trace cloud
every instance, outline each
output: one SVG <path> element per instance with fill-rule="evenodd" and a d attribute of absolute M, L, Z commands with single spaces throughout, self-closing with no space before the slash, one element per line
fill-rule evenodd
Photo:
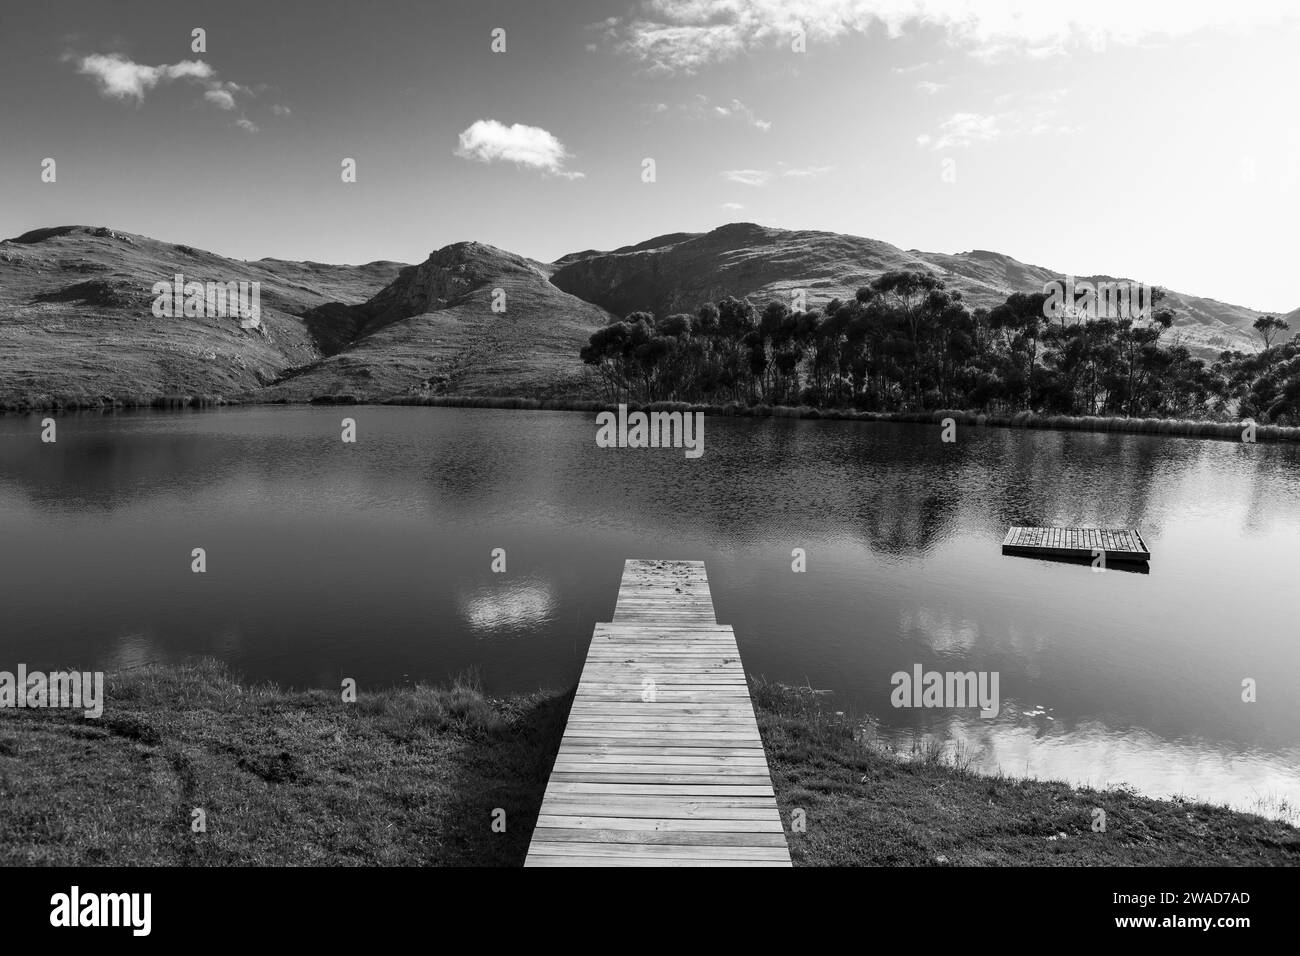
<path fill-rule="evenodd" d="M 930 95 L 933 95 L 946 88 L 947 84 L 943 84 L 930 81 L 922 81 L 917 84 L 917 90 Z"/>
<path fill-rule="evenodd" d="M 749 169 L 724 170 L 721 175 L 725 179 L 731 182 L 749 186 L 762 186 L 769 182 L 773 177 L 771 173 L 765 170 Z"/>
<path fill-rule="evenodd" d="M 103 96 L 118 99 L 134 98 L 137 103 L 142 103 L 146 92 L 161 84 L 180 79 L 204 80 L 214 75 L 213 67 L 202 61 L 181 61 L 173 65 L 151 66 L 136 63 L 123 55 L 115 54 L 92 54 L 82 57 L 67 55 L 64 59 L 75 59 L 78 64 L 78 73 L 90 76 L 95 80 Z"/>
<path fill-rule="evenodd" d="M 769 131 L 772 126 L 771 122 L 757 117 L 754 110 L 737 99 L 732 99 L 728 105 L 716 105 L 712 108 L 716 115 L 723 117 L 739 117 L 751 126 L 763 132 Z"/>
<path fill-rule="evenodd" d="M 962 112 L 954 114 L 940 124 L 937 138 L 927 135 L 917 136 L 917 144 L 937 150 L 956 147 L 963 147 L 997 138 L 1001 133 L 996 115 Z"/>
<path fill-rule="evenodd" d="M 120 53 L 79 55 L 69 52 L 63 56 L 63 60 L 76 62 L 78 73 L 92 78 L 105 98 L 135 101 L 137 107 L 143 103 L 146 93 L 162 85 L 182 80 L 204 87 L 203 101 L 223 111 L 236 111 L 240 106 L 240 97 L 252 99 L 269 88 L 261 85 L 256 89 L 233 82 L 220 80 L 212 66 L 202 60 L 187 60 L 169 65 L 151 66 L 137 63 Z M 258 125 L 245 117 L 241 111 L 236 123 L 238 127 L 252 133 L 260 131 Z M 276 115 L 289 115 L 288 107 L 271 106 L 271 112 Z"/>
<path fill-rule="evenodd" d="M 726 119 L 737 119 L 762 132 L 768 132 L 773 124 L 768 120 L 758 117 L 754 109 L 737 99 L 716 103 L 704 94 L 697 94 L 686 102 L 672 107 L 662 102 L 650 104 L 647 108 L 652 114 L 680 116 L 690 120 Z"/>
<path fill-rule="evenodd" d="M 651 72 L 692 74 L 711 63 L 732 58 L 744 49 L 744 40 L 733 26 L 723 25 L 661 23 L 638 19 L 624 22 L 615 18 L 616 25 L 607 28 L 607 38 L 617 52 L 629 55 L 645 64 Z"/>
<path fill-rule="evenodd" d="M 750 51 L 788 47 L 795 32 L 802 29 L 809 47 L 878 28 L 894 39 L 917 29 L 941 30 L 948 44 L 982 59 L 1016 55 L 1040 58 L 1079 49 L 1100 49 L 1108 45 L 1136 45 L 1158 38 L 1185 36 L 1211 27 L 1249 30 L 1300 19 L 1300 8 L 1291 0 L 1253 0 L 1249 3 L 1225 4 L 1218 0 L 1065 0 L 1048 4 L 1039 0 L 817 0 L 638 0 L 633 16 L 609 18 L 596 26 L 614 51 L 637 60 L 651 73 L 691 73 Z"/>
<path fill-rule="evenodd" d="M 798 167 L 788 167 L 786 163 L 781 162 L 777 164 L 780 169 L 777 173 L 760 169 L 741 169 L 725 170 L 721 174 L 724 179 L 742 185 L 756 187 L 764 186 L 778 176 L 787 178 L 802 179 L 816 178 L 835 169 L 834 165 L 813 165 Z"/>
<path fill-rule="evenodd" d="M 731 211 L 737 211 L 742 210 L 746 207 L 743 204 L 734 202 L 722 203 L 721 208 Z"/>
<path fill-rule="evenodd" d="M 783 170 L 781 175 L 785 177 L 798 178 L 816 178 L 835 169 L 834 165 L 812 165 L 814 166 L 794 167 Z"/>
<path fill-rule="evenodd" d="M 204 94 L 204 99 L 209 102 L 224 110 L 234 110 L 236 106 L 233 95 L 229 92 L 223 89 L 209 89 Z"/>
<path fill-rule="evenodd" d="M 993 102 L 1005 108 L 995 113 L 985 114 L 969 112 L 955 113 L 942 122 L 935 134 L 922 134 L 915 139 L 918 145 L 936 150 L 969 146 L 979 142 L 986 142 L 1004 136 L 1037 136 L 1045 134 L 1068 135 L 1080 132 L 1081 128 L 1059 119 L 1061 111 L 1057 106 L 1069 93 L 1069 89 L 1050 89 L 1003 94 L 995 98 Z"/>
<path fill-rule="evenodd" d="M 510 162 L 519 166 L 568 179 L 583 178 L 585 174 L 567 170 L 564 165 L 571 155 L 553 134 L 541 128 L 516 123 L 508 127 L 494 119 L 479 119 L 459 134 L 459 145 L 455 153 L 459 157 L 484 163 Z"/>

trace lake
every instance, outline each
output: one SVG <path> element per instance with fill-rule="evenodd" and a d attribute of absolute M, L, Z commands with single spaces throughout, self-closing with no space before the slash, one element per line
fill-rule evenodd
<path fill-rule="evenodd" d="M 1281 800 L 1300 805 L 1300 632 L 1294 607 L 1300 555 L 1300 448 L 1139 435 L 959 428 L 956 444 L 941 443 L 939 426 L 708 417 L 703 458 L 688 460 L 680 449 L 598 449 L 594 415 L 560 412 L 359 406 L 226 408 L 207 411 L 61 415 L 55 445 L 40 442 L 40 416 L 0 416 L 0 569 L 4 610 L 0 667 L 111 669 L 213 654 L 248 678 L 324 687 L 442 681 L 473 669 L 490 693 L 566 688 L 577 682 L 594 622 L 611 620 L 625 557 L 704 559 L 719 621 L 733 626 L 749 673 L 837 692 L 839 706 L 869 722 L 874 734 L 904 749 L 932 734 L 958 745 L 977 768 L 1098 785 L 1123 782 L 1151 795 L 1190 795 L 1278 815 Z M 1139 526 L 1153 554 L 1149 574 L 1000 555 L 1001 538 L 1011 524 Z M 925 670 L 998 672 L 1002 710 L 990 721 L 973 710 L 892 708 L 892 673 Z M 342 417 L 357 419 L 357 443 L 340 441 Z M 205 548 L 207 573 L 191 572 L 192 549 Z M 792 548 L 806 550 L 807 572 L 792 573 Z M 494 548 L 506 550 L 506 574 L 490 571 Z M 1257 680 L 1258 702 L 1242 702 L 1244 678 Z"/>

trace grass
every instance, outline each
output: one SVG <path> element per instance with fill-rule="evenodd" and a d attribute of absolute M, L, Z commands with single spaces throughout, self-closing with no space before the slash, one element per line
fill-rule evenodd
<path fill-rule="evenodd" d="M 1300 865 L 1300 831 L 1284 822 L 1190 801 L 1149 799 L 1122 787 L 1100 791 L 1057 782 L 975 774 L 970 768 L 974 757 L 930 737 L 916 741 L 908 752 L 891 751 L 872 738 L 852 716 L 835 710 L 832 699 L 807 689 L 755 680 L 751 689 L 782 816 L 788 825 L 796 808 L 804 810 L 807 832 L 786 834 L 796 865 L 1040 865 L 1095 866 Z M 1106 832 L 1092 832 L 1094 808 L 1106 812 Z"/>
<path fill-rule="evenodd" d="M 947 417 L 964 426 L 1138 433 L 1242 441 L 1244 423 L 1198 420 L 1053 415 L 1024 412 L 996 415 L 959 410 L 943 410 L 916 412 L 874 412 L 805 406 L 743 405 L 735 402 L 722 405 L 664 401 L 646 403 L 627 400 L 628 410 L 700 412 L 712 416 L 886 422 L 940 425 Z M 614 407 L 618 401 L 565 398 L 535 398 L 496 396 L 441 395 L 389 399 L 387 404 L 594 412 Z M 1256 425 L 1256 441 L 1300 441 L 1300 427 Z M 356 400 L 349 396 L 320 398 L 323 402 Z"/>
<path fill-rule="evenodd" d="M 629 410 L 699 412 L 712 416 L 882 422 L 940 425 L 947 417 L 964 426 L 1135 433 L 1242 441 L 1245 422 L 1039 414 L 1025 411 L 998 415 L 959 410 L 908 412 L 875 412 L 805 406 L 743 405 L 735 402 L 723 405 L 665 401 L 643 402 L 624 400 Z M 524 410 L 553 410 L 591 413 L 615 407 L 620 402 L 559 396 L 541 398 L 512 395 L 468 395 L 464 394 L 406 395 L 377 399 L 349 392 L 322 394 L 307 398 L 261 398 L 253 391 L 229 398 L 212 395 L 140 395 L 112 398 L 59 395 L 13 400 L 0 399 L 0 413 L 52 410 L 102 409 L 106 411 L 134 407 L 177 408 L 233 404 L 285 404 L 350 405 L 374 403 L 395 405 Z M 1300 442 L 1300 427 L 1256 425 L 1255 439 L 1260 442 L 1275 441 Z"/>
<path fill-rule="evenodd" d="M 104 716 L 96 721 L 62 710 L 0 710 L 0 865 L 521 865 L 573 698 L 571 693 L 490 698 L 469 674 L 444 687 L 419 686 L 360 691 L 356 704 L 344 704 L 338 691 L 290 689 L 242 683 L 220 662 L 206 660 L 108 675 Z M 903 754 L 881 748 L 825 694 L 756 680 L 751 689 L 786 829 L 796 808 L 806 812 L 807 831 L 786 833 L 798 865 L 995 865 L 1300 864 L 1300 834 L 1286 823 L 1191 802 L 1150 800 L 1123 789 L 1098 792 L 1057 783 L 975 775 L 966 755 L 924 738 Z M 1107 832 L 1091 832 L 1092 810 L 1100 805 L 1107 812 Z M 205 812 L 207 832 L 192 832 L 195 808 Z M 493 811 L 505 809 L 506 832 L 493 832 Z"/>
<path fill-rule="evenodd" d="M 109 676 L 105 714 L 98 722 L 64 711 L 4 711 L 0 728 L 0 865 L 521 865 L 567 715 L 569 695 L 535 694 L 502 700 L 485 696 L 470 677 L 449 686 L 359 690 L 357 704 L 343 704 L 339 691 L 296 691 L 241 684 L 222 664 L 209 660 L 177 667 L 155 667 Z M 506 832 L 492 832 L 492 814 L 497 807 L 506 810 Z M 193 809 L 205 810 L 207 833 L 192 833 Z"/>

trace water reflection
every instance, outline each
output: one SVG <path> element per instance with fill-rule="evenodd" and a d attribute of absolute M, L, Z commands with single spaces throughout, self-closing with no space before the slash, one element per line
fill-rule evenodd
<path fill-rule="evenodd" d="M 884 735 L 948 734 L 981 750 L 980 767 L 1098 782 L 1122 779 L 1148 792 L 1195 791 L 1248 806 L 1263 792 L 1300 800 L 1300 655 L 1290 605 L 1300 550 L 1300 449 L 1150 436 L 968 428 L 944 445 L 936 428 L 906 425 L 710 418 L 704 459 L 689 462 L 680 452 L 597 449 L 589 415 L 479 410 L 358 407 L 225 409 L 192 413 L 64 416 L 55 446 L 39 442 L 39 417 L 0 417 L 0 588 L 8 617 L 0 657 L 37 666 L 113 667 L 213 653 L 254 679 L 330 684 L 346 673 L 362 684 L 441 679 L 474 667 L 492 692 L 566 687 L 578 678 L 594 622 L 610 619 L 623 559 L 660 556 L 706 560 L 719 620 L 733 625 L 749 672 L 836 690 L 847 709 L 873 717 Z M 1008 524 L 1139 526 L 1153 550 L 1150 575 L 999 554 Z M 889 675 L 918 663 L 942 670 L 997 670 L 1006 703 L 994 722 L 889 706 Z M 343 415 L 358 419 L 358 444 L 338 440 Z M 1243 677 L 1261 680 L 1259 703 L 1239 700 Z M 492 574 L 489 554 L 499 546 L 509 554 L 509 573 Z M 208 574 L 191 574 L 189 552 L 207 548 Z M 791 573 L 793 547 L 807 550 L 808 573 Z"/>
<path fill-rule="evenodd" d="M 539 626 L 553 615 L 554 597 L 547 582 L 517 582 L 503 581 L 501 586 L 492 588 L 481 586 L 468 593 L 461 593 L 459 603 L 461 616 L 475 633 L 482 637 L 491 637 L 505 631 Z"/>

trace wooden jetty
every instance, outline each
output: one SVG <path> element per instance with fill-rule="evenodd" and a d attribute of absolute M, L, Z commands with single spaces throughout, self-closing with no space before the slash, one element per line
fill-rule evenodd
<path fill-rule="evenodd" d="M 1094 558 L 1094 551 L 1103 551 L 1107 561 L 1150 561 L 1151 554 L 1137 529 L 1112 529 L 1053 527 L 1029 527 L 1011 526 L 1002 544 L 1002 554 L 1032 555 L 1050 557 L 1079 558 Z"/>
<path fill-rule="evenodd" d="M 716 623 L 703 561 L 627 560 L 612 623 L 597 624 L 527 856 L 526 866 L 791 866 L 791 860 L 732 627 Z"/>

